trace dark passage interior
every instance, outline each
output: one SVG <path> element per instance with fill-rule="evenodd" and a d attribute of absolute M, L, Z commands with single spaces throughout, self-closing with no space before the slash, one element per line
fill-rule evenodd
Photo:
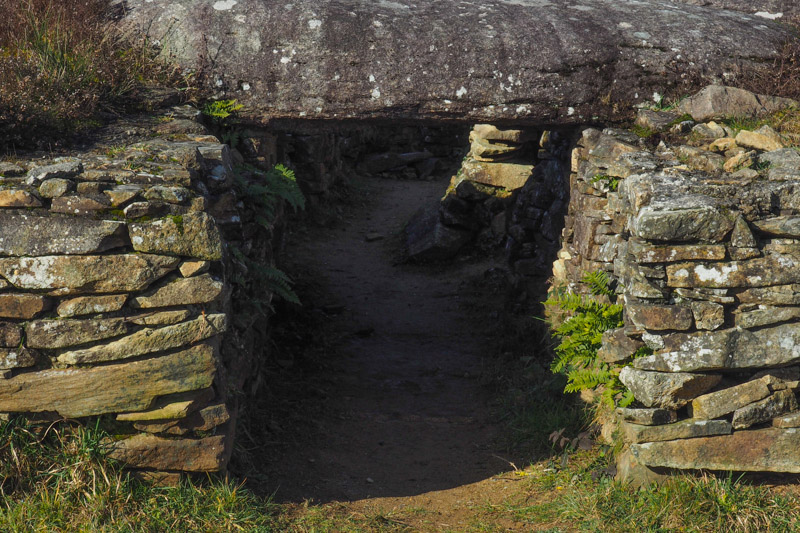
<path fill-rule="evenodd" d="M 461 164 L 469 158 L 467 128 L 410 126 L 394 128 L 358 128 L 347 131 L 278 133 L 276 160 L 291 160 L 312 207 L 301 220 L 291 221 L 282 267 L 295 278 L 303 307 L 282 305 L 273 319 L 277 324 L 260 404 L 248 415 L 252 419 L 240 440 L 239 469 L 278 501 L 354 501 L 368 498 L 421 496 L 427 493 L 471 485 L 531 460 L 519 447 L 509 445 L 507 421 L 498 419 L 500 403 L 508 401 L 509 390 L 503 390 L 503 364 L 524 359 L 548 392 L 556 392 L 547 368 L 544 329 L 531 318 L 545 289 L 545 277 L 530 266 L 552 264 L 555 247 L 546 245 L 540 226 L 547 211 L 530 202 L 546 203 L 561 213 L 561 191 L 536 192 L 554 185 L 540 168 L 555 166 L 563 174 L 563 160 L 532 146 L 521 156 L 534 163 L 530 185 L 508 193 L 495 211 L 484 214 L 488 228 L 475 221 L 471 240 L 449 258 L 431 262 L 408 260 L 406 226 L 427 211 L 445 212 L 448 198 L 459 202 L 450 178 L 462 176 Z M 428 154 L 423 160 L 405 164 L 409 154 Z M 548 232 L 560 232 L 559 223 L 549 223 Z M 517 232 L 518 241 L 508 237 L 508 227 Z M 384 160 L 403 163 L 385 169 Z M 481 217 L 476 209 L 463 215 Z"/>

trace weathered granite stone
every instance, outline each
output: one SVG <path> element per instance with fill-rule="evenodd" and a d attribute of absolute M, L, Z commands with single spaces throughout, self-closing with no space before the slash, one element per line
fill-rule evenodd
<path fill-rule="evenodd" d="M 193 412 L 204 406 L 206 402 L 214 398 L 214 390 L 210 388 L 197 391 L 192 391 L 180 393 L 159 398 L 151 408 L 145 411 L 118 414 L 116 418 L 119 421 L 147 421 L 177 419 L 184 418 Z"/>
<path fill-rule="evenodd" d="M 755 163 L 756 157 L 756 152 L 751 151 L 749 152 L 740 152 L 732 156 L 724 162 L 722 169 L 726 172 L 733 173 L 750 167 Z"/>
<path fill-rule="evenodd" d="M 123 318 L 112 318 L 108 319 L 86 320 L 65 319 L 57 320 L 38 320 L 29 322 L 25 325 L 26 345 L 31 348 L 53 349 L 69 347 L 119 336 L 126 334 L 129 329 L 128 324 Z"/>
<path fill-rule="evenodd" d="M 67 364 L 81 364 L 119 360 L 181 347 L 201 341 L 213 336 L 224 332 L 227 328 L 227 320 L 224 314 L 205 315 L 194 320 L 156 329 L 144 329 L 130 335 L 117 340 L 85 349 L 65 352 L 58 356 L 58 361 Z"/>
<path fill-rule="evenodd" d="M 734 138 L 728 137 L 723 137 L 715 140 L 709 144 L 709 150 L 714 152 L 723 153 L 723 154 L 731 150 L 737 148 Z"/>
<path fill-rule="evenodd" d="M 123 23 L 133 32 L 149 32 L 182 67 L 198 68 L 210 45 L 215 58 L 208 79 L 219 80 L 218 98 L 235 98 L 246 107 L 240 112 L 244 121 L 260 122 L 266 117 L 338 119 L 355 118 L 459 118 L 472 122 L 583 123 L 595 115 L 600 121 L 612 117 L 615 102 L 642 102 L 658 91 L 694 78 L 721 79 L 724 73 L 765 69 L 790 33 L 773 22 L 756 17 L 693 6 L 668 5 L 652 0 L 621 4 L 598 0 L 583 0 L 577 10 L 567 0 L 507 1 L 472 4 L 449 0 L 433 3 L 381 2 L 322 4 L 313 0 L 292 1 L 291 8 L 259 0 L 241 0 L 210 5 L 190 0 L 175 0 L 166 4 L 135 0 L 128 2 Z M 441 24 L 444 16 L 464 22 L 448 26 Z M 537 57 L 535 66 L 518 58 Z"/>
<path fill-rule="evenodd" d="M 658 263 L 695 260 L 718 260 L 725 259 L 726 255 L 726 250 L 724 245 L 704 245 L 700 244 L 678 245 L 653 245 L 634 238 L 629 240 L 628 252 L 635 257 L 638 263 Z"/>
<path fill-rule="evenodd" d="M 56 311 L 60 317 L 69 317 L 94 314 L 113 312 L 120 310 L 124 305 L 128 297 L 127 293 L 117 295 L 89 296 L 78 297 L 63 301 L 58 306 Z"/>
<path fill-rule="evenodd" d="M 765 125 L 755 131 L 741 130 L 737 135 L 735 139 L 737 145 L 746 148 L 751 148 L 763 151 L 772 151 L 781 149 L 785 147 L 780 135 L 767 125 Z"/>
<path fill-rule="evenodd" d="M 21 176 L 26 173 L 24 168 L 14 163 L 7 161 L 0 161 L 0 177 L 14 177 Z"/>
<path fill-rule="evenodd" d="M 463 174 L 466 179 L 476 182 L 496 187 L 501 187 L 510 190 L 515 190 L 524 186 L 531 177 L 533 172 L 533 164 L 507 162 L 489 163 L 481 162 L 467 159 L 462 165 Z"/>
<path fill-rule="evenodd" d="M 725 323 L 724 307 L 721 304 L 704 301 L 694 301 L 689 304 L 694 318 L 697 329 L 708 330 L 716 330 Z"/>
<path fill-rule="evenodd" d="M 59 213 L 82 216 L 89 215 L 93 215 L 101 211 L 105 211 L 111 208 L 111 201 L 104 195 L 94 195 L 92 196 L 64 196 L 53 199 L 51 205 L 51 211 L 55 213 Z"/>
<path fill-rule="evenodd" d="M 760 232 L 772 236 L 794 238 L 800 237 L 800 216 L 780 216 L 762 220 L 757 220 L 753 222 L 754 227 Z"/>
<path fill-rule="evenodd" d="M 698 469 L 744 471 L 758 471 L 800 473 L 800 431 L 793 429 L 766 428 L 758 430 L 736 431 L 730 435 L 638 444 L 631 445 L 630 451 L 643 464 L 655 467 L 664 467 L 684 469 Z"/>
<path fill-rule="evenodd" d="M 624 441 L 630 443 L 636 443 L 666 441 L 710 436 L 715 435 L 726 435 L 731 433 L 731 423 L 724 420 L 697 420 L 689 419 L 665 425 L 650 426 L 624 422 L 620 427 Z"/>
<path fill-rule="evenodd" d="M 623 367 L 619 377 L 623 384 L 630 389 L 636 399 L 647 407 L 658 407 L 668 409 L 678 409 L 717 384 L 722 378 L 718 375 L 678 373 L 650 372 L 627 367 Z"/>
<path fill-rule="evenodd" d="M 608 363 L 620 363 L 628 359 L 639 349 L 645 346 L 644 342 L 634 339 L 624 334 L 624 328 L 619 328 L 604 332 L 602 336 L 602 347 L 598 350 L 597 357 L 602 361 Z"/>
<path fill-rule="evenodd" d="M 785 413 L 798 410 L 798 405 L 794 391 L 786 390 L 781 390 L 768 397 L 735 410 L 732 423 L 734 429 L 744 429 L 756 424 L 766 422 L 776 417 Z"/>
<path fill-rule="evenodd" d="M 753 258 L 758 257 L 762 255 L 761 249 L 753 247 L 754 248 L 743 248 L 729 247 L 728 251 L 731 259 L 735 261 L 742 261 Z"/>
<path fill-rule="evenodd" d="M 722 119 L 732 117 L 760 117 L 776 112 L 796 104 L 794 100 L 763 95 L 758 95 L 742 89 L 717 85 L 712 85 L 703 89 L 698 93 L 682 101 L 675 109 L 679 112 L 691 114 L 695 121 L 701 122 L 713 119 Z"/>
<path fill-rule="evenodd" d="M 679 203 L 670 202 L 642 208 L 633 219 L 631 225 L 631 231 L 634 235 L 643 239 L 658 241 L 673 241 L 680 242 L 685 241 L 700 240 L 719 242 L 730 232 L 733 226 L 733 221 L 720 210 L 712 206 L 685 207 Z"/>
<path fill-rule="evenodd" d="M 676 295 L 681 297 L 695 300 L 708 301 L 723 304 L 730 304 L 736 301 L 734 297 L 727 295 L 728 291 L 727 289 L 702 289 L 704 288 L 694 289 L 678 288 L 673 291 Z"/>
<path fill-rule="evenodd" d="M 477 138 L 472 141 L 469 154 L 476 160 L 480 162 L 497 162 L 507 160 L 513 157 L 519 150 L 520 146 L 508 143 L 489 141 Z"/>
<path fill-rule="evenodd" d="M 763 163 L 769 166 L 771 170 L 786 169 L 791 171 L 795 176 L 800 168 L 800 152 L 793 148 L 785 148 L 760 154 L 758 158 L 759 162 Z"/>
<path fill-rule="evenodd" d="M 717 172 L 724 167 L 725 161 L 724 157 L 716 153 L 698 148 L 684 145 L 680 145 L 675 149 L 678 157 L 688 165 L 690 169 L 711 173 Z M 723 130 L 722 135 L 725 134 Z"/>
<path fill-rule="evenodd" d="M 26 179 L 27 185 L 37 185 L 46 180 L 57 178 L 69 179 L 74 177 L 83 171 L 83 165 L 81 161 L 77 160 L 64 161 L 48 165 L 34 167 L 29 170 Z"/>
<path fill-rule="evenodd" d="M 231 418 L 230 414 L 225 404 L 217 404 L 202 409 L 190 414 L 185 418 L 176 420 L 148 422 L 140 422 L 134 423 L 134 428 L 140 431 L 151 433 L 163 433 L 171 435 L 184 435 L 193 431 L 209 431 L 219 426 L 228 422 Z"/>
<path fill-rule="evenodd" d="M 691 414 L 693 418 L 705 420 L 717 418 L 729 414 L 742 407 L 765 398 L 771 394 L 766 379 L 762 378 L 697 397 L 691 402 Z"/>
<path fill-rule="evenodd" d="M 74 184 L 71 180 L 60 178 L 55 178 L 44 181 L 39 187 L 39 193 L 42 198 L 54 198 L 62 196 L 73 190 Z"/>
<path fill-rule="evenodd" d="M 756 248 L 758 244 L 746 220 L 742 216 L 738 216 L 734 224 L 734 228 L 731 234 L 731 245 L 740 248 Z M 724 257 L 718 258 L 723 260 Z"/>
<path fill-rule="evenodd" d="M 770 256 L 742 261 L 711 263 L 682 263 L 667 265 L 668 286 L 673 287 L 745 288 L 752 287 L 761 287 L 795 283 L 800 281 L 800 256 L 787 254 L 778 257 Z"/>
<path fill-rule="evenodd" d="M 179 267 L 179 271 L 183 277 L 191 277 L 196 276 L 200 274 L 206 273 L 209 269 L 211 264 L 209 261 L 183 261 Z"/>
<path fill-rule="evenodd" d="M 17 189 L 0 189 L 0 208 L 17 208 L 40 207 L 42 206 L 42 201 L 28 191 Z"/>
<path fill-rule="evenodd" d="M 34 366 L 36 363 L 36 354 L 23 347 L 16 347 L 12 348 L 0 348 L 0 370 L 8 370 L 16 368 L 22 368 Z"/>
<path fill-rule="evenodd" d="M 104 191 L 109 189 L 110 184 L 101 182 L 86 182 L 82 181 L 77 183 L 76 188 L 77 196 L 95 196 L 100 194 Z"/>
<path fill-rule="evenodd" d="M 517 143 L 523 143 L 533 139 L 534 135 L 528 130 L 501 128 L 491 124 L 475 124 L 470 133 L 470 143 L 475 139 L 481 139 L 489 141 Z"/>
<path fill-rule="evenodd" d="M 30 319 L 49 308 L 50 304 L 50 300 L 46 297 L 41 295 L 24 293 L 0 293 L 0 318 L 25 319 Z"/>
<path fill-rule="evenodd" d="M 146 254 L 123 254 L 119 255 L 85 256 L 52 256 L 12 258 L 0 259 L 0 275 L 4 277 L 17 288 L 29 290 L 54 290 L 61 294 L 133 292 L 141 290 L 174 269 L 180 262 L 178 258 Z"/>
<path fill-rule="evenodd" d="M 796 307 L 759 306 L 761 308 L 747 311 L 739 311 L 734 314 L 736 326 L 746 329 L 758 327 L 796 319 L 800 317 L 800 308 Z"/>
<path fill-rule="evenodd" d="M 623 421 L 646 426 L 669 424 L 677 420 L 677 414 L 674 410 L 670 410 L 657 408 L 617 408 L 615 412 Z"/>
<path fill-rule="evenodd" d="M 446 259 L 455 255 L 468 242 L 473 238 L 471 232 L 445 226 L 440 220 L 438 201 L 436 204 L 420 209 L 412 218 L 405 229 L 406 237 L 406 242 L 409 258 L 420 261 L 434 261 Z"/>
<path fill-rule="evenodd" d="M 120 185 L 111 189 L 102 191 L 103 193 L 108 199 L 112 207 L 118 207 L 123 205 L 137 197 L 143 188 L 139 185 Z"/>
<path fill-rule="evenodd" d="M 185 214 L 189 211 L 187 207 L 161 202 L 134 202 L 124 208 L 123 212 L 126 218 L 131 219 L 137 219 L 143 217 L 181 216 Z"/>
<path fill-rule="evenodd" d="M 797 411 L 790 413 L 773 419 L 773 426 L 777 428 L 796 428 L 800 427 L 800 411 Z"/>
<path fill-rule="evenodd" d="M 679 113 L 671 111 L 657 111 L 646 109 L 639 109 L 637 112 L 636 124 L 654 131 L 659 132 L 668 130 L 681 116 Z"/>
<path fill-rule="evenodd" d="M 215 363 L 213 350 L 210 346 L 200 345 L 173 354 L 126 363 L 78 369 L 53 369 L 32 373 L 24 373 L 5 380 L 0 380 L 0 412 L 32 412 L 55 411 L 64 417 L 73 418 L 147 409 L 158 396 L 210 387 L 215 374 Z"/>
<path fill-rule="evenodd" d="M 800 305 L 800 284 L 792 284 L 790 285 L 781 285 L 759 288 L 753 288 L 745 290 L 736 294 L 736 300 L 742 304 L 786 305 Z"/>
<path fill-rule="evenodd" d="M 125 224 L 120 222 L 68 217 L 45 217 L 32 214 L 14 214 L 0 212 L 0 256 L 31 256 L 87 254 L 102 252 L 125 245 L 127 241 Z"/>
<path fill-rule="evenodd" d="M 189 200 L 192 196 L 192 192 L 183 187 L 161 186 L 155 186 L 145 190 L 144 197 L 150 201 L 161 201 L 173 204 L 182 204 Z"/>
<path fill-rule="evenodd" d="M 109 457 L 124 463 L 129 467 L 162 470 L 176 470 L 194 472 L 214 472 L 223 470 L 226 465 L 228 453 L 226 449 L 226 435 L 213 436 L 200 439 L 169 439 L 147 434 L 139 434 L 132 437 L 109 444 Z"/>
<path fill-rule="evenodd" d="M 192 316 L 192 312 L 188 310 L 180 310 L 144 313 L 140 315 L 129 317 L 130 322 L 137 325 L 152 326 L 163 326 L 176 324 L 184 321 Z"/>
<path fill-rule="evenodd" d="M 129 222 L 128 227 L 134 250 L 147 253 L 186 256 L 208 260 L 218 260 L 222 258 L 222 240 L 218 229 L 213 219 L 207 213 L 189 213 L 185 215 L 142 223 Z"/>
<path fill-rule="evenodd" d="M 160 287 L 154 288 L 131 300 L 131 308 L 147 308 L 166 307 L 176 305 L 186 305 L 207 303 L 216 299 L 222 292 L 224 286 L 223 282 L 215 279 L 209 273 L 189 278 L 178 278 Z"/>
<path fill-rule="evenodd" d="M 698 124 L 691 128 L 691 133 L 692 137 L 708 140 L 709 139 L 720 139 L 729 134 L 724 127 L 711 120 L 710 122 Z M 678 153 L 680 153 L 682 147 L 677 147 Z"/>
<path fill-rule="evenodd" d="M 692 310 L 688 307 L 676 305 L 644 304 L 640 304 L 628 303 L 625 308 L 625 312 L 634 325 L 649 330 L 686 330 L 691 328 L 693 323 L 693 315 Z"/>
<path fill-rule="evenodd" d="M 12 323 L 0 322 L 0 347 L 13 348 L 20 346 L 22 339 L 22 330 L 19 325 Z"/>
<path fill-rule="evenodd" d="M 685 334 L 677 333 L 665 337 L 664 352 L 636 359 L 633 366 L 640 369 L 668 372 L 690 372 L 711 370 L 764 368 L 784 366 L 800 361 L 800 323 L 788 323 L 752 331 L 739 328 Z"/>

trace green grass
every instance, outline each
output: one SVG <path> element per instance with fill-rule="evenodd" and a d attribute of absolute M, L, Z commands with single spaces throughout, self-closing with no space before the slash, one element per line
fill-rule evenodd
<path fill-rule="evenodd" d="M 504 517 L 532 526 L 551 525 L 550 531 L 635 532 L 685 531 L 690 532 L 761 532 L 796 531 L 800 526 L 800 500 L 794 495 L 772 488 L 757 485 L 732 477 L 715 477 L 708 475 L 677 475 L 660 484 L 638 489 L 614 480 L 599 469 L 608 459 L 601 454 L 602 447 L 589 452 L 579 452 L 570 456 L 567 467 L 559 468 L 559 464 L 535 465 L 529 479 L 528 500 L 541 500 L 532 504 L 511 502 L 507 505 L 486 510 L 497 518 Z"/>

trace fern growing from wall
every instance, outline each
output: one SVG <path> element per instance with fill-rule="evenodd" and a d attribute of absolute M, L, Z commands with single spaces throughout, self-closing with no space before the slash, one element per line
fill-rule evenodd
<path fill-rule="evenodd" d="M 602 336 L 605 331 L 623 326 L 623 306 L 616 303 L 616 295 L 611 286 L 611 282 L 605 272 L 599 271 L 585 275 L 581 282 L 587 286 L 591 295 L 583 295 L 565 291 L 556 291 L 544 304 L 556 306 L 570 316 L 554 329 L 553 333 L 561 342 L 555 349 L 556 356 L 551 366 L 552 372 L 566 374 L 567 382 L 564 392 L 576 392 L 601 389 L 600 402 L 608 405 L 628 406 L 634 398 L 619 380 L 618 375 L 619 369 L 599 360 L 596 355 L 602 343 Z"/>

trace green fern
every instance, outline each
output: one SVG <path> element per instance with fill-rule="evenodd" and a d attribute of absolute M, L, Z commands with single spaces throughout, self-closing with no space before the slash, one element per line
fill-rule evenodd
<path fill-rule="evenodd" d="M 554 335 L 560 339 L 560 344 L 555 348 L 556 356 L 551 366 L 552 372 L 565 374 L 567 378 L 565 392 L 576 392 L 604 387 L 601 401 L 613 405 L 618 397 L 619 406 L 624 402 L 630 403 L 624 385 L 619 381 L 617 372 L 609 365 L 597 359 L 597 352 L 601 346 L 603 332 L 623 326 L 623 309 L 621 305 L 604 302 L 592 297 L 566 292 L 561 292 L 553 295 L 544 303 L 568 312 L 572 315 L 554 330 Z M 582 280 L 593 296 L 614 299 L 615 295 L 606 272 L 597 271 L 586 275 Z"/>
<path fill-rule="evenodd" d="M 295 212 L 305 208 L 305 198 L 296 180 L 294 172 L 282 164 L 278 164 L 272 169 L 266 172 L 249 165 L 242 165 L 236 175 L 236 184 L 239 195 L 246 202 L 250 204 L 256 214 L 255 220 L 266 229 L 271 229 L 279 203 L 286 202 Z M 248 171 L 252 178 L 246 180 L 242 175 L 242 170 Z"/>
<path fill-rule="evenodd" d="M 201 110 L 204 115 L 208 117 L 216 124 L 221 125 L 227 121 L 230 117 L 235 115 L 235 113 L 243 108 L 242 104 L 237 104 L 236 100 L 212 100 L 203 105 Z"/>
<path fill-rule="evenodd" d="M 300 305 L 299 299 L 291 288 L 292 280 L 287 274 L 273 266 L 259 263 L 250 259 L 236 246 L 230 246 L 230 250 L 235 259 L 239 261 L 247 270 L 251 281 L 291 303 Z M 232 282 L 246 289 L 247 280 L 235 276 Z M 266 310 L 262 309 L 261 302 L 254 298 L 253 302 L 258 306 L 262 313 L 266 314 Z"/>

